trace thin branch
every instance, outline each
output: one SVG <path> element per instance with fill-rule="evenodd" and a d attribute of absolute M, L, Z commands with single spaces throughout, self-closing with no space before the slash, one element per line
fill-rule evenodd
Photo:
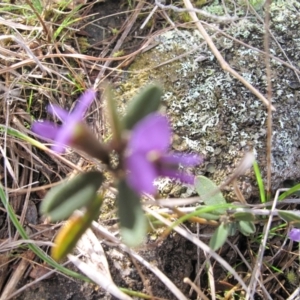
<path fill-rule="evenodd" d="M 162 1 L 156 0 L 155 1 L 155 5 L 160 8 L 165 10 L 167 9 L 172 10 L 175 12 L 181 13 L 184 12 L 192 12 L 197 13 L 207 18 L 213 19 L 218 22 L 231 22 L 237 19 L 239 17 L 232 17 L 228 16 L 222 17 L 224 16 L 219 16 L 211 14 L 204 10 L 195 8 L 193 6 L 191 7 L 187 7 L 186 5 L 186 9 L 182 8 L 179 8 L 173 5 L 165 5 L 160 2 Z"/>
<path fill-rule="evenodd" d="M 272 104 L 272 88 L 271 77 L 270 58 L 269 39 L 269 35 L 270 13 L 270 7 L 271 1 L 267 0 L 265 4 L 265 19 L 264 26 L 265 30 L 264 39 L 265 61 L 266 68 L 267 82 L 267 95 L 269 104 L 268 106 L 267 129 L 267 143 L 266 147 L 267 151 L 266 155 L 267 161 L 267 186 L 266 184 L 267 201 L 271 200 L 271 177 L 272 159 L 271 155 L 272 151 L 272 112 L 271 108 Z"/>
<path fill-rule="evenodd" d="M 195 23 L 198 29 L 202 36 L 205 40 L 213 53 L 219 62 L 219 63 L 223 70 L 228 72 L 234 77 L 244 84 L 247 89 L 248 89 L 255 95 L 268 107 L 269 103 L 269 101 L 255 88 L 237 72 L 231 68 L 227 62 L 225 61 L 223 57 L 219 51 L 216 47 L 211 38 L 206 31 L 198 18 L 193 6 L 190 1 L 191 0 L 183 0 L 187 9 L 189 9 L 189 12 L 190 16 Z M 270 109 L 275 110 L 275 109 L 272 105 Z"/>

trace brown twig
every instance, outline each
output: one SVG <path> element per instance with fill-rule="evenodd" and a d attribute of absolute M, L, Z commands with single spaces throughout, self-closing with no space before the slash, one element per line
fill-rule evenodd
<path fill-rule="evenodd" d="M 130 18 L 128 20 L 127 25 L 120 38 L 112 51 L 112 53 L 118 52 L 123 43 L 125 39 L 128 35 L 134 24 L 137 18 L 145 3 L 146 2 L 140 1 L 137 5 L 137 6 L 134 12 Z M 105 71 L 110 64 L 112 62 L 109 60 L 107 60 L 104 65 L 102 70 L 99 73 L 95 81 L 95 88 L 100 83 Z"/>
<path fill-rule="evenodd" d="M 194 12 L 194 8 L 190 1 L 191 0 L 183 0 L 184 3 L 186 7 L 189 11 L 189 14 L 192 19 L 195 23 L 198 29 L 202 36 L 205 40 L 218 61 L 223 70 L 228 72 L 242 83 L 268 107 L 269 103 L 269 101 L 255 88 L 237 72 L 231 68 L 229 64 L 225 61 L 223 57 L 206 31 L 198 18 L 196 13 Z M 275 109 L 271 104 L 271 109 L 275 111 Z"/>
<path fill-rule="evenodd" d="M 26 1 L 26 2 L 30 7 L 33 11 L 37 17 L 41 24 L 47 37 L 47 41 L 49 42 L 51 41 L 51 37 L 50 36 L 49 31 L 45 23 L 42 19 L 40 15 L 37 11 L 33 5 L 31 1 L 27 0 Z"/>
<path fill-rule="evenodd" d="M 266 155 L 267 159 L 267 183 L 266 187 L 267 197 L 268 202 L 271 198 L 271 168 L 272 162 L 271 158 L 272 146 L 272 108 L 271 110 L 272 102 L 272 91 L 271 74 L 269 50 L 269 37 L 268 30 L 270 22 L 270 2 L 271 1 L 267 0 L 265 6 L 265 21 L 264 25 L 265 29 L 264 40 L 265 60 L 267 80 L 267 94 L 268 100 L 269 106 L 268 104 L 267 131 L 267 151 Z"/>

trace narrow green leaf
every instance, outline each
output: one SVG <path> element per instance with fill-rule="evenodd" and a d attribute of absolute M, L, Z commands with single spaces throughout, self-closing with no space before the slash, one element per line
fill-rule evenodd
<path fill-rule="evenodd" d="M 220 216 L 220 214 L 206 213 L 201 213 L 197 215 L 198 217 L 203 218 L 207 220 L 219 220 Z M 197 207 L 197 209 L 201 209 L 201 207 Z"/>
<path fill-rule="evenodd" d="M 51 255 L 54 260 L 58 261 L 62 259 L 73 250 L 76 245 L 78 241 L 84 233 L 90 226 L 93 220 L 94 220 L 98 217 L 100 208 L 104 199 L 101 195 L 97 195 L 94 199 L 88 206 L 84 214 L 80 215 L 71 216 L 71 217 L 60 230 L 57 235 L 54 242 L 55 244 L 51 251 Z"/>
<path fill-rule="evenodd" d="M 63 29 L 64 29 L 67 27 L 72 25 L 72 24 L 77 22 L 81 20 L 80 17 L 77 16 L 78 11 L 82 6 L 82 4 L 80 4 L 73 7 L 73 8 L 69 14 L 67 15 L 66 16 L 60 24 L 53 35 L 55 41 L 58 36 L 59 36 Z M 61 8 L 60 9 L 62 12 L 68 5 L 68 4 L 72 2 L 74 0 L 70 0 L 68 1 L 61 4 L 63 4 Z"/>
<path fill-rule="evenodd" d="M 279 216 L 285 221 L 289 223 L 292 223 L 295 227 L 300 228 L 300 218 L 299 214 L 294 214 L 296 213 L 285 211 L 279 210 L 278 213 Z"/>
<path fill-rule="evenodd" d="M 45 198 L 42 202 L 41 207 L 41 213 L 48 215 L 51 219 L 53 221 L 63 220 L 69 217 L 75 210 L 87 205 L 94 200 L 97 191 L 101 185 L 104 179 L 102 173 L 95 171 L 85 173 L 81 174 L 72 179 L 53 188 L 49 191 Z"/>
<path fill-rule="evenodd" d="M 121 147 L 122 142 L 121 133 L 121 123 L 116 108 L 115 98 L 112 90 L 110 86 L 106 86 L 105 93 L 107 105 L 107 109 L 111 127 L 112 132 L 113 136 L 113 142 L 115 147 Z"/>
<path fill-rule="evenodd" d="M 215 205 L 219 205 L 226 204 L 226 201 L 221 192 L 218 192 L 210 196 L 209 194 L 213 191 L 217 189 L 217 187 L 213 181 L 212 181 L 208 178 L 204 176 L 200 175 L 195 178 L 195 187 L 197 192 L 201 198 L 207 206 Z M 216 210 L 216 212 L 222 214 L 225 210 L 223 209 L 219 209 L 221 210 Z"/>
<path fill-rule="evenodd" d="M 13 128 L 7 127 L 3 126 L 5 125 L 0 125 L 0 132 L 4 132 L 6 131 L 8 135 L 21 139 L 42 150 L 46 151 L 49 150 L 45 145 L 34 139 L 19 131 Z"/>
<path fill-rule="evenodd" d="M 241 221 L 254 221 L 255 219 L 255 218 L 254 214 L 247 212 L 235 212 L 233 216 L 236 220 Z"/>
<path fill-rule="evenodd" d="M 127 112 L 122 121 L 124 128 L 128 130 L 132 129 L 136 123 L 142 119 L 149 114 L 153 112 L 157 111 L 161 103 L 161 98 L 163 94 L 162 89 L 158 85 L 152 84 L 142 90 L 128 105 Z"/>
<path fill-rule="evenodd" d="M 238 224 L 238 228 L 241 233 L 246 236 L 250 236 L 248 235 L 255 233 L 256 229 L 256 228 L 253 222 L 249 221 L 239 221 Z"/>
<path fill-rule="evenodd" d="M 140 197 L 130 188 L 128 186 L 125 180 L 121 180 L 118 185 L 118 194 L 117 198 L 118 206 L 118 211 L 120 222 L 120 232 L 124 243 L 129 246 L 132 247 L 138 246 L 142 242 L 145 237 L 147 230 L 147 221 L 142 208 L 140 201 Z"/>
<path fill-rule="evenodd" d="M 259 167 L 257 162 L 255 160 L 253 163 L 253 167 L 258 185 L 260 194 L 260 199 L 262 203 L 265 203 L 266 201 L 265 190 L 263 181 Z"/>
<path fill-rule="evenodd" d="M 281 201 L 283 200 L 290 195 L 295 193 L 298 192 L 299 192 L 300 188 L 300 183 L 299 183 L 283 193 L 279 196 L 278 200 Z"/>
<path fill-rule="evenodd" d="M 227 224 L 221 223 L 214 233 L 210 240 L 209 245 L 211 249 L 215 251 L 222 247 L 224 243 L 225 243 L 231 229 Z"/>

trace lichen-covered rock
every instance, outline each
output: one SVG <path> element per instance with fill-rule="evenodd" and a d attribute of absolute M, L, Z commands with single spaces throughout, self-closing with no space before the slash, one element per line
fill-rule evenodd
<path fill-rule="evenodd" d="M 243 85 L 222 69 L 199 33 L 196 29 L 189 30 L 171 30 L 156 38 L 158 45 L 138 58 L 130 69 L 130 78 L 123 87 L 123 99 L 130 99 L 126 91 L 135 92 L 137 88 L 151 81 L 158 81 L 165 90 L 163 101 L 166 112 L 170 118 L 175 134 L 173 148 L 180 151 L 194 151 L 205 155 L 205 164 L 196 170 L 196 174 L 204 173 L 217 183 L 222 182 L 233 170 L 245 152 L 253 149 L 265 177 L 266 155 L 267 110 L 264 104 Z M 272 183 L 273 192 L 287 179 L 300 179 L 300 124 L 300 108 L 299 83 L 297 84 L 296 72 L 279 60 L 287 61 L 299 70 L 300 52 L 300 4 L 296 1 L 282 2 L 278 1 L 271 5 L 271 34 L 270 53 L 273 57 L 270 64 L 272 75 L 272 102 L 276 109 L 273 116 Z M 231 39 L 215 29 L 210 29 L 209 33 L 213 36 L 214 42 L 228 63 L 263 94 L 266 94 L 267 82 L 265 62 L 263 54 L 237 41 L 241 41 L 263 51 L 264 28 L 255 17 L 248 16 L 226 26 L 222 30 L 236 39 Z M 258 194 L 253 173 L 250 169 L 240 180 L 240 185 L 246 199 Z M 230 194 L 234 200 L 234 195 Z"/>

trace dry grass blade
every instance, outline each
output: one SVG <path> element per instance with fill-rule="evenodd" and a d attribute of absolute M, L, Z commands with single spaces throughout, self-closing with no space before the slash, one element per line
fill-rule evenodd
<path fill-rule="evenodd" d="M 203 16 L 216 21 L 217 22 L 231 22 L 237 18 L 238 17 L 220 16 L 219 16 L 211 14 L 204 10 L 195 8 L 193 7 L 186 7 L 186 9 L 182 9 L 177 7 L 173 5 L 166 5 L 161 2 L 163 1 L 155 0 L 155 2 L 156 6 L 161 8 L 164 9 L 168 9 L 172 10 L 176 12 L 193 12 L 198 13 Z"/>
<path fill-rule="evenodd" d="M 118 299 L 123 300 L 131 300 L 132 298 L 123 293 L 119 289 L 114 283 L 111 277 L 109 270 L 108 264 L 103 250 L 101 245 L 99 241 L 90 229 L 82 237 L 77 246 L 80 252 L 82 252 L 86 258 L 85 263 L 77 257 L 72 255 L 68 255 L 69 260 L 80 270 L 96 283 L 100 286 L 105 290 L 114 296 Z"/>
<path fill-rule="evenodd" d="M 126 26 L 126 27 L 121 36 L 118 40 L 116 44 L 111 53 L 112 53 L 112 55 L 118 51 L 124 42 L 125 39 L 128 35 L 137 18 L 145 3 L 142 1 L 140 1 L 134 11 L 134 12 L 128 20 Z M 109 66 L 111 62 L 110 60 L 107 60 L 104 65 L 102 70 L 99 73 L 95 81 L 94 87 L 98 87 L 101 81 L 106 70 Z"/>
<path fill-rule="evenodd" d="M 98 223 L 97 222 L 93 222 L 93 228 L 98 231 L 96 232 L 99 234 L 103 237 L 110 242 L 112 242 L 117 245 L 124 251 L 131 255 L 133 257 L 139 262 L 156 275 L 169 289 L 175 296 L 177 299 L 182 300 L 186 300 L 186 298 L 184 294 L 179 290 L 169 278 L 155 266 L 146 260 L 133 250 L 129 248 L 125 245 L 121 243 L 119 239 L 118 239 L 110 232 L 105 228 Z"/>
<path fill-rule="evenodd" d="M 187 9 L 189 10 L 189 13 L 192 19 L 195 23 L 199 31 L 205 40 L 219 62 L 223 70 L 228 72 L 242 83 L 255 95 L 268 107 L 269 103 L 269 101 L 255 88 L 245 79 L 237 72 L 231 68 L 229 64 L 225 61 L 221 54 L 216 47 L 213 42 L 211 38 L 207 33 L 197 16 L 197 15 L 193 6 L 189 0 L 183 0 Z M 272 105 L 271 108 L 272 110 L 276 110 L 275 109 Z"/>
<path fill-rule="evenodd" d="M 0 256 L 0 290 L 2 290 L 4 285 L 7 280 L 7 273 L 9 266 L 9 264 L 11 260 L 8 253 L 1 253 Z"/>
<path fill-rule="evenodd" d="M 23 276 L 30 262 L 35 256 L 35 254 L 29 250 L 23 254 L 22 257 L 21 261 L 18 265 L 12 276 L 10 277 L 9 281 L 2 292 L 0 300 L 7 300 L 9 296 L 13 293 L 17 285 Z"/>
<path fill-rule="evenodd" d="M 84 255 L 88 256 L 92 263 L 97 265 L 99 269 L 100 269 L 108 276 L 110 280 L 112 280 L 111 275 L 109 270 L 109 266 L 106 258 L 105 253 L 100 242 L 92 231 L 93 230 L 87 230 L 86 232 L 77 245 L 78 250 Z"/>
<path fill-rule="evenodd" d="M 188 278 L 184 278 L 184 282 L 188 284 L 197 292 L 198 296 L 202 298 L 204 300 L 209 300 L 209 298 L 207 298 L 205 294 Z"/>
<path fill-rule="evenodd" d="M 256 291 L 256 286 L 258 282 L 261 282 L 260 275 L 261 277 L 261 271 L 263 258 L 264 256 L 264 252 L 266 248 L 268 236 L 269 233 L 271 228 L 273 217 L 273 213 L 275 210 L 277 204 L 279 193 L 277 190 L 276 194 L 271 210 L 268 220 L 267 224 L 264 226 L 262 235 L 263 237 L 261 241 L 254 268 L 253 269 L 251 279 L 249 285 L 250 291 L 251 291 L 249 295 L 247 295 L 246 299 L 252 299 Z M 267 295 L 268 299 L 272 299 L 268 293 Z"/>
<path fill-rule="evenodd" d="M 248 295 L 249 293 L 248 287 L 245 284 L 245 283 L 234 269 L 221 257 L 216 253 L 209 248 L 205 243 L 200 240 L 196 238 L 187 231 L 179 226 L 174 228 L 174 230 L 185 238 L 189 240 L 206 253 L 212 257 L 217 261 L 233 275 L 237 281 L 241 284 L 242 287 L 246 292 Z M 170 221 L 164 218 L 159 214 L 152 210 L 147 208 L 144 208 L 146 212 L 154 216 L 154 217 L 162 222 L 168 226 L 171 226 L 172 224 Z M 249 299 L 254 299 L 253 297 Z"/>
<path fill-rule="evenodd" d="M 44 74 L 46 74 L 46 71 L 43 66 L 34 54 L 27 45 L 26 45 L 24 41 L 23 41 L 21 36 L 17 37 L 13 35 L 3 35 L 5 36 L 1 36 L 0 39 L 1 40 L 7 41 L 8 40 L 12 40 L 19 44 L 26 52 L 31 59 L 36 63 Z"/>

